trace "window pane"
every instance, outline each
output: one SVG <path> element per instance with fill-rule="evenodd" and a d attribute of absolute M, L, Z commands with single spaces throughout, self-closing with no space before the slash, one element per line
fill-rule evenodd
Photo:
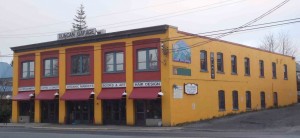
<path fill-rule="evenodd" d="M 116 53 L 116 64 L 119 64 L 124 62 L 124 57 L 123 52 L 118 52 L 120 53 Z"/>
<path fill-rule="evenodd" d="M 139 50 L 138 53 L 138 62 L 146 62 L 146 51 L 144 50 Z"/>
<path fill-rule="evenodd" d="M 30 71 L 34 71 L 34 62 L 30 62 Z"/>
<path fill-rule="evenodd" d="M 150 62 L 149 68 L 152 69 L 157 69 L 157 65 L 158 67 L 157 62 Z"/>
<path fill-rule="evenodd" d="M 116 66 L 116 70 L 119 71 L 123 71 L 123 64 L 117 64 Z"/>
<path fill-rule="evenodd" d="M 33 78 L 34 76 L 34 71 L 30 71 L 30 78 Z"/>
<path fill-rule="evenodd" d="M 83 56 L 82 59 L 82 72 L 80 73 L 88 73 L 89 71 L 89 56 Z"/>
<path fill-rule="evenodd" d="M 138 70 L 145 70 L 146 68 L 146 62 L 140 62 L 142 63 L 138 63 Z"/>
<path fill-rule="evenodd" d="M 113 64 L 114 59 L 113 58 L 113 53 L 109 53 L 107 54 L 106 55 L 106 64 Z"/>
<path fill-rule="evenodd" d="M 114 71 L 113 66 L 114 65 L 106 65 L 106 72 L 110 72 Z"/>
<path fill-rule="evenodd" d="M 72 70 L 72 74 L 73 74 L 79 73 L 79 56 L 72 56 L 72 65 L 71 63 Z"/>
<path fill-rule="evenodd" d="M 50 69 L 46 69 L 45 72 L 44 76 L 47 76 L 45 77 L 50 76 L 51 76 L 51 74 Z"/>
<path fill-rule="evenodd" d="M 50 69 L 51 64 L 51 60 L 45 60 L 45 61 L 44 65 L 45 63 L 45 69 Z"/>
<path fill-rule="evenodd" d="M 155 61 L 157 61 L 157 49 L 151 49 L 153 50 L 149 50 L 149 60 L 150 62 Z"/>
<path fill-rule="evenodd" d="M 57 76 L 58 74 L 58 59 L 53 59 L 53 76 Z"/>
<path fill-rule="evenodd" d="M 25 78 L 29 76 L 27 76 L 28 70 L 28 62 L 24 62 L 23 64 L 22 62 L 22 78 Z"/>

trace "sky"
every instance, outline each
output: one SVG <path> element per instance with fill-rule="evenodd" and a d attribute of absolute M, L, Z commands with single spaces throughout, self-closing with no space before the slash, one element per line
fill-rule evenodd
<path fill-rule="evenodd" d="M 70 32 L 72 25 L 73 19 L 80 4 L 84 4 L 86 15 L 86 21 L 89 28 L 97 28 L 97 30 L 105 29 L 107 33 L 125 30 L 166 24 L 178 27 L 179 30 L 197 34 L 200 33 L 238 27 L 256 18 L 285 0 L 107 0 L 50 0 L 0 0 L 0 61 L 11 63 L 13 53 L 9 48 L 12 47 L 57 40 L 57 33 Z M 254 47 L 258 47 L 265 35 L 272 33 L 276 35 L 283 32 L 288 34 L 294 46 L 298 51 L 296 55 L 296 61 L 300 60 L 300 48 L 298 49 L 298 45 L 300 45 L 300 22 L 294 24 L 236 33 L 222 38 L 224 40 L 242 44 Z M 255 23 L 257 24 L 296 18 L 300 18 L 300 0 L 290 0 L 288 3 L 276 11 Z"/>

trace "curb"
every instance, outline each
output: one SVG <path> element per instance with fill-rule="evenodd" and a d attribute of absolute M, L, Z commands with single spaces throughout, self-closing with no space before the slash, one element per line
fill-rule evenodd
<path fill-rule="evenodd" d="M 89 127 L 83 128 L 75 128 L 69 127 L 71 128 L 59 127 L 32 127 L 30 128 L 39 129 L 46 129 L 63 130 L 78 130 L 89 131 L 106 130 L 114 130 L 131 131 L 165 131 L 178 130 L 182 130 L 182 128 L 156 128 L 158 129 L 154 128 L 100 128 L 102 127 L 96 128 L 94 127 L 90 128 Z"/>

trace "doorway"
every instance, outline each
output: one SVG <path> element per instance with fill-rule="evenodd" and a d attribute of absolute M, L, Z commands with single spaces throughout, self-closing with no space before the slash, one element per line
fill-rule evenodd
<path fill-rule="evenodd" d="M 30 123 L 34 122 L 34 100 L 29 100 L 31 101 L 20 101 L 19 104 L 19 116 L 24 119 L 21 119 L 23 121 L 25 121 L 25 123 L 30 122 Z M 28 118 L 29 119 L 26 119 L 24 118 Z"/>
<path fill-rule="evenodd" d="M 265 92 L 261 92 L 260 94 L 261 102 L 261 109 L 265 109 L 266 108 L 265 97 Z"/>
<path fill-rule="evenodd" d="M 103 123 L 106 124 L 121 125 L 125 125 L 126 123 L 126 99 L 124 98 L 120 100 L 103 100 Z"/>

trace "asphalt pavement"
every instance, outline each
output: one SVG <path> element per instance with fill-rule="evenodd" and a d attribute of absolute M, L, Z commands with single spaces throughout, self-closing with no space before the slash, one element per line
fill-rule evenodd
<path fill-rule="evenodd" d="M 300 138 L 300 104 L 288 107 L 276 109 L 271 109 L 255 112 L 251 112 L 210 120 L 192 123 L 175 127 L 146 127 L 128 126 L 86 125 L 68 125 L 32 123 L 28 124 L 18 124 L 10 123 L 6 125 L 0 123 L 0 138 L 58 138 L 62 137 L 67 138 L 108 138 L 118 138 L 122 137 L 127 138 L 133 138 L 137 137 L 142 138 L 149 138 L 156 137 L 154 138 L 183 137 L 183 138 L 192 137 L 235 138 L 278 138 Z"/>

